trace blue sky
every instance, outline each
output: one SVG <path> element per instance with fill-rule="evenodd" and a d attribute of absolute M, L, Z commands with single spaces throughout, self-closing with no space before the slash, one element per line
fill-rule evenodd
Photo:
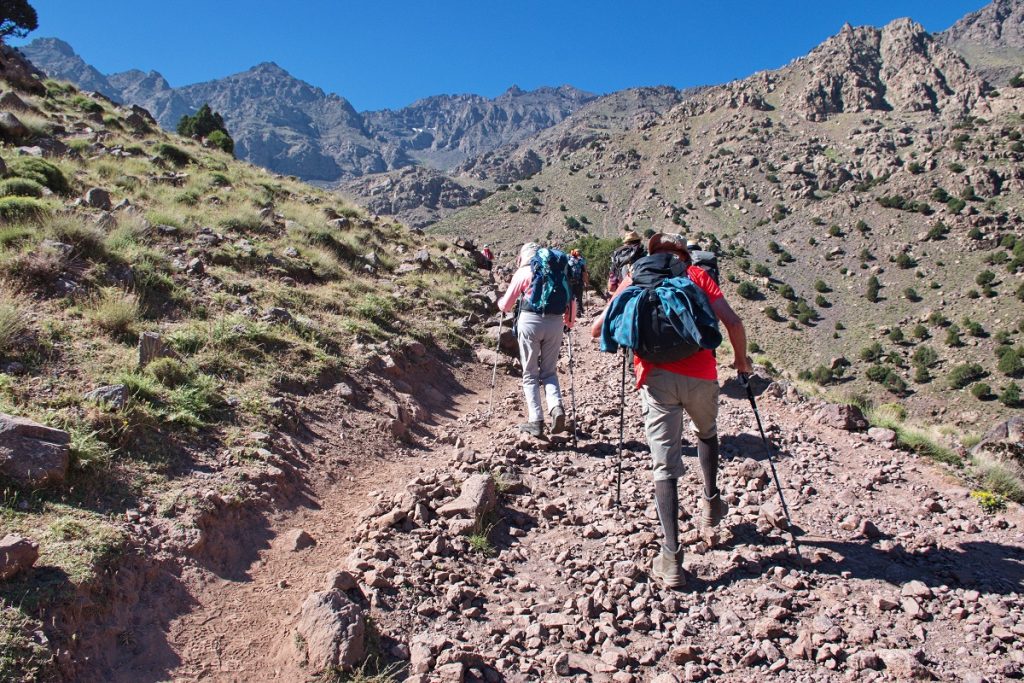
<path fill-rule="evenodd" d="M 787 64 L 839 30 L 843 23 L 879 25 L 909 15 L 930 31 L 942 31 L 964 14 L 982 8 L 987 0 L 661 0 L 418 0 L 295 0 L 291 2 L 251 0 L 153 2 L 149 0 L 30 0 L 39 13 L 40 27 L 31 37 L 56 36 L 69 42 L 84 59 L 106 73 L 134 68 L 159 71 L 175 86 L 218 78 L 271 60 L 301 79 L 347 98 L 358 110 L 399 107 L 431 94 L 471 92 L 493 97 L 514 83 L 525 89 L 568 83 L 599 94 L 638 85 L 687 86 L 718 83 Z"/>

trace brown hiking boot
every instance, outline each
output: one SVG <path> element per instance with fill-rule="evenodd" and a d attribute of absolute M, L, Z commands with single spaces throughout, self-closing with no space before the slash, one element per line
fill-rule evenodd
<path fill-rule="evenodd" d="M 519 425 L 519 431 L 538 438 L 543 436 L 544 430 L 544 421 L 535 421 L 533 422 L 527 422 Z"/>
<path fill-rule="evenodd" d="M 720 491 L 710 498 L 704 496 L 703 501 L 702 525 L 706 527 L 716 527 L 728 513 L 729 509 L 728 505 L 721 497 Z"/>
<path fill-rule="evenodd" d="M 551 434 L 558 434 L 567 431 L 566 426 L 566 417 L 564 409 L 560 406 L 555 406 L 550 412 L 552 423 Z"/>
<path fill-rule="evenodd" d="M 686 582 L 685 572 L 682 567 L 684 551 L 681 547 L 676 552 L 671 552 L 662 547 L 660 553 L 653 559 L 651 575 L 661 581 L 668 589 L 677 589 L 683 587 Z"/>

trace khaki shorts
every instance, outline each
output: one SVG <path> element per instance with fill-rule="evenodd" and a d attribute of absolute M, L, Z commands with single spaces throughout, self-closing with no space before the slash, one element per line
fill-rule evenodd
<path fill-rule="evenodd" d="M 645 385 L 641 387 L 646 434 L 652 456 L 654 480 L 679 479 L 684 471 L 682 460 L 682 433 L 684 412 L 689 416 L 692 429 L 698 439 L 708 439 L 717 435 L 717 421 L 719 390 L 717 381 L 699 379 L 677 374 L 661 368 L 653 368 L 647 376 Z"/>

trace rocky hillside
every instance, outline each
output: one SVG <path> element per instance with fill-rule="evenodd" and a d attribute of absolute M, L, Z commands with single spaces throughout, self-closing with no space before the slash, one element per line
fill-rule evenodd
<path fill-rule="evenodd" d="M 295 78 L 274 63 L 263 63 L 250 70 L 208 82 L 173 89 L 158 72 L 129 71 L 105 76 L 85 62 L 67 43 L 53 38 L 41 38 L 20 49 L 35 64 L 55 78 L 68 80 L 87 90 L 94 90 L 125 104 L 137 104 L 152 112 L 164 129 L 173 129 L 182 115 L 191 113 L 207 102 L 223 115 L 236 143 L 236 154 L 241 158 L 279 173 L 294 175 L 305 180 L 327 183 L 421 164 L 431 168 L 450 169 L 465 161 L 507 144 L 515 143 L 561 121 L 594 97 L 570 86 L 523 91 L 515 86 L 493 100 L 474 95 L 432 96 L 397 111 L 385 110 L 359 113 L 344 99 Z"/>
<path fill-rule="evenodd" d="M 980 10 L 967 15 L 939 36 L 947 45 L 961 54 L 968 63 L 991 83 L 1002 86 L 1024 69 L 1024 4 L 1016 0 L 996 0 Z"/>
<path fill-rule="evenodd" d="M 302 500 L 296 442 L 281 436 L 300 420 L 299 397 L 329 395 L 333 403 L 350 401 L 368 409 L 344 423 L 391 445 L 407 434 L 406 404 L 430 386 L 442 386 L 472 338 L 471 321 L 489 307 L 473 253 L 423 236 L 392 222 L 376 220 L 333 195 L 162 131 L 145 109 L 121 106 L 62 82 L 40 79 L 12 50 L 0 50 L 0 471 L 0 681 L 113 680 L 104 667 L 120 649 L 142 647 L 130 626 L 143 591 L 191 566 L 223 567 L 261 542 L 239 549 L 224 540 L 231 524 L 261 525 L 263 516 Z M 408 379 L 379 392 L 373 388 L 387 374 Z"/>
<path fill-rule="evenodd" d="M 410 226 L 425 227 L 468 206 L 473 206 L 497 189 L 504 189 L 541 171 L 546 158 L 568 149 L 586 145 L 638 125 L 655 114 L 665 112 L 696 91 L 681 91 L 668 87 L 631 89 L 610 94 L 592 101 L 561 123 L 548 128 L 519 144 L 511 143 L 465 160 L 457 168 L 445 172 L 419 167 L 362 177 L 338 185 L 342 193 L 377 214 L 393 216 Z M 584 125 L 602 131 L 577 138 L 577 131 Z"/>
<path fill-rule="evenodd" d="M 1021 353 L 1023 243 L 1020 211 L 1024 194 L 1023 91 L 1011 87 L 995 91 L 950 48 L 907 19 L 881 28 L 848 26 L 809 54 L 786 67 L 697 93 L 665 112 L 652 110 L 615 124 L 575 115 L 507 156 L 531 159 L 534 174 L 439 223 L 439 233 L 473 235 L 511 248 L 528 236 L 567 245 L 585 234 L 615 236 L 624 226 L 675 230 L 704 236 L 723 255 L 727 291 L 749 322 L 757 354 L 793 376 L 817 376 L 826 390 L 847 398 L 864 393 L 882 401 L 898 399 L 917 415 L 984 428 L 1008 407 L 996 400 L 1021 374 L 1012 358 L 999 367 L 1004 352 Z"/>

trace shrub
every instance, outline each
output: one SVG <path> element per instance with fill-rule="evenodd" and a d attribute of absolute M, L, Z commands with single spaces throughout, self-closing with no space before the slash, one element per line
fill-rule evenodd
<path fill-rule="evenodd" d="M 176 388 L 185 384 L 190 380 L 192 374 L 187 366 L 177 359 L 168 357 L 155 359 L 147 366 L 146 371 L 150 374 L 162 385 L 169 388 Z"/>
<path fill-rule="evenodd" d="M 41 198 L 43 195 L 43 185 L 29 178 L 14 177 L 6 180 L 0 181 L 0 196 L 12 196 Z"/>
<path fill-rule="evenodd" d="M 795 291 L 792 286 L 784 283 L 779 286 L 778 290 L 779 295 L 788 300 L 795 300 L 796 296 Z"/>
<path fill-rule="evenodd" d="M 920 296 L 913 287 L 909 287 L 904 290 L 904 296 L 908 301 L 915 302 L 920 301 Z"/>
<path fill-rule="evenodd" d="M 754 272 L 756 276 L 763 277 L 771 277 L 771 271 L 768 266 L 759 263 L 754 266 Z"/>
<path fill-rule="evenodd" d="M 955 214 L 959 214 L 966 206 L 966 202 L 962 199 L 954 197 L 948 200 L 947 204 L 947 208 L 949 212 Z"/>
<path fill-rule="evenodd" d="M 986 332 L 980 323 L 969 318 L 965 317 L 963 321 L 963 325 L 969 334 L 974 337 L 986 337 Z"/>
<path fill-rule="evenodd" d="M 748 281 L 743 281 L 737 288 L 737 294 L 745 299 L 752 300 L 757 298 L 760 293 L 757 287 Z"/>
<path fill-rule="evenodd" d="M 177 166 L 184 166 L 190 164 L 196 163 L 195 158 L 188 152 L 176 146 L 166 143 L 159 143 L 156 148 L 156 155 Z"/>
<path fill-rule="evenodd" d="M 915 369 L 913 378 L 916 383 L 921 384 L 930 382 L 932 378 L 928 368 L 922 365 L 915 366 Z"/>
<path fill-rule="evenodd" d="M 766 317 L 770 320 L 778 322 L 783 320 L 776 307 L 774 306 L 766 306 L 763 311 Z"/>
<path fill-rule="evenodd" d="M 984 377 L 985 373 L 984 369 L 978 363 L 964 363 L 953 368 L 949 376 L 949 384 L 954 389 L 961 389 Z"/>
<path fill-rule="evenodd" d="M 923 340 L 928 338 L 929 333 L 926 327 L 922 324 L 919 323 L 914 326 L 911 333 L 913 337 L 919 340 Z"/>
<path fill-rule="evenodd" d="M 901 328 L 895 327 L 890 330 L 888 337 L 894 343 L 898 344 L 902 343 L 905 339 L 904 333 L 903 333 Z"/>
<path fill-rule="evenodd" d="M 979 400 L 987 400 L 991 395 L 991 388 L 987 383 L 979 382 L 972 385 L 970 390 L 972 395 Z"/>
<path fill-rule="evenodd" d="M 125 336 L 133 333 L 135 325 L 141 314 L 141 308 L 138 297 L 131 293 L 113 287 L 103 289 L 97 297 L 91 302 L 86 310 L 86 317 L 101 329 L 116 336 Z"/>
<path fill-rule="evenodd" d="M 879 301 L 879 294 L 881 286 L 877 276 L 871 276 L 869 279 L 867 288 L 866 297 L 870 302 L 874 303 Z"/>
<path fill-rule="evenodd" d="M 894 260 L 897 266 L 901 269 L 908 269 L 916 266 L 917 263 L 914 258 L 905 252 L 900 252 Z"/>
<path fill-rule="evenodd" d="M 988 270 L 984 270 L 976 275 L 976 282 L 979 286 L 983 286 L 992 284 L 995 280 L 997 276 L 993 272 Z"/>
<path fill-rule="evenodd" d="M 87 258 L 97 259 L 105 256 L 105 235 L 95 226 L 85 222 L 82 217 L 73 215 L 61 215 L 46 223 L 46 232 L 55 241 L 71 245 L 75 249 L 76 253 Z"/>
<path fill-rule="evenodd" d="M 828 307 L 831 305 L 823 295 L 819 294 L 815 298 L 815 304 L 820 307 Z"/>
<path fill-rule="evenodd" d="M 1020 387 L 1014 382 L 1010 382 L 1004 389 L 999 398 L 1000 402 L 1006 406 L 1011 408 L 1015 408 L 1021 406 L 1020 391 Z"/>
<path fill-rule="evenodd" d="M 70 192 L 70 185 L 62 170 L 55 165 L 41 158 L 27 156 L 23 157 L 17 157 L 9 162 L 8 167 L 9 174 L 16 177 L 30 179 L 58 194 L 66 194 Z"/>
<path fill-rule="evenodd" d="M 862 361 L 871 362 L 877 361 L 882 358 L 883 352 L 882 346 L 877 341 L 872 344 L 864 348 L 860 352 L 860 357 Z"/>
<path fill-rule="evenodd" d="M 883 382 L 890 373 L 891 369 L 879 364 L 874 364 L 868 368 L 865 372 L 866 377 L 871 381 L 879 383 Z"/>
<path fill-rule="evenodd" d="M 1000 353 L 998 364 L 998 371 L 1007 376 L 1017 378 L 1021 376 L 1024 371 L 1024 365 L 1018 352 L 1011 347 Z"/>
<path fill-rule="evenodd" d="M 890 371 L 883 382 L 883 386 L 892 393 L 898 395 L 903 395 L 907 390 L 906 382 L 894 371 Z"/>
<path fill-rule="evenodd" d="M 959 328 L 954 324 L 947 329 L 945 341 L 946 345 L 952 347 L 961 347 L 963 344 Z"/>
<path fill-rule="evenodd" d="M 0 223 L 35 222 L 43 220 L 50 212 L 49 206 L 38 199 L 30 197 L 14 196 L 0 197 Z"/>
<path fill-rule="evenodd" d="M 831 291 L 827 284 L 823 280 L 819 279 L 814 283 L 814 288 L 816 292 L 822 293 L 826 293 Z"/>
<path fill-rule="evenodd" d="M 932 367 L 938 362 L 938 355 L 933 348 L 927 345 L 921 345 L 916 348 L 912 358 L 912 363 L 917 366 L 922 367 Z"/>

